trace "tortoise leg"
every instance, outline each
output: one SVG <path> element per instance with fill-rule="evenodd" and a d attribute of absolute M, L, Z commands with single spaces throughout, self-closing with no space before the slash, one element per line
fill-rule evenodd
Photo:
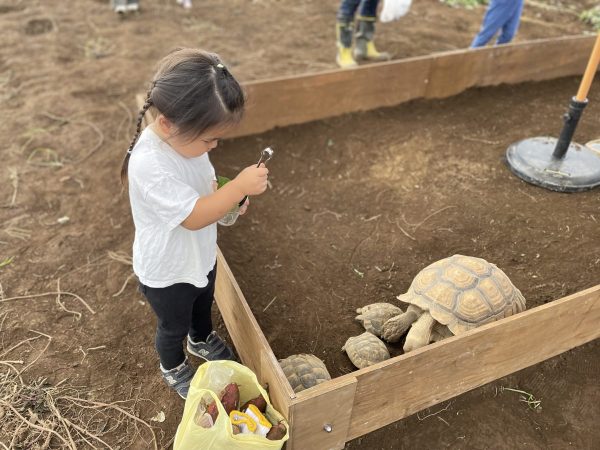
<path fill-rule="evenodd" d="M 382 338 L 390 343 L 397 342 L 406 331 L 419 317 L 423 311 L 414 305 L 410 305 L 405 313 L 399 315 L 390 319 L 384 323 L 381 335 Z"/>
<path fill-rule="evenodd" d="M 429 312 L 424 312 L 417 321 L 411 328 L 406 338 L 405 343 L 403 348 L 405 353 L 409 352 L 426 345 L 430 342 L 433 327 L 436 322 Z"/>
<path fill-rule="evenodd" d="M 437 322 L 434 325 L 431 336 L 430 341 L 430 343 L 435 342 L 437 342 L 449 337 L 453 336 L 452 332 L 448 329 L 448 327 Z"/>

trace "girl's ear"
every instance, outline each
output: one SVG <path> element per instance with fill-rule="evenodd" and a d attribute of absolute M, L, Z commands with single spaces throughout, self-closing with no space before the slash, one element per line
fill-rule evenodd
<path fill-rule="evenodd" d="M 156 120 L 159 129 L 164 135 L 169 136 L 176 134 L 176 128 L 164 115 L 160 114 L 159 115 Z"/>

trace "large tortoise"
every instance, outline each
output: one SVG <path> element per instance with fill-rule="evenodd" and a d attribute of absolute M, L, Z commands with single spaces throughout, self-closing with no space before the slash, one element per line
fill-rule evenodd
<path fill-rule="evenodd" d="M 320 383 L 332 379 L 326 367 L 322 360 L 311 354 L 297 354 L 281 360 L 279 362 L 291 386 L 296 393 L 314 386 Z"/>
<path fill-rule="evenodd" d="M 409 305 L 406 312 L 388 320 L 383 327 L 382 338 L 390 342 L 397 342 L 410 326 L 403 350 L 407 352 L 428 344 L 432 340 L 437 340 L 447 335 L 460 333 L 490 322 L 515 314 L 525 309 L 525 300 L 520 291 L 514 286 L 505 273 L 493 264 L 479 258 L 460 255 L 453 255 L 430 265 L 416 275 L 407 293 L 396 297 Z"/>

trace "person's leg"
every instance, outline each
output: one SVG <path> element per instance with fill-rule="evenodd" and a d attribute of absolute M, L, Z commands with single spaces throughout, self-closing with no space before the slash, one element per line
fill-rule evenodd
<path fill-rule="evenodd" d="M 360 10 L 360 14 L 357 18 L 357 23 L 355 39 L 355 46 L 354 55 L 356 59 L 366 59 L 376 61 L 383 61 L 391 59 L 388 53 L 377 51 L 374 43 L 374 39 L 377 8 L 379 0 L 363 0 Z"/>
<path fill-rule="evenodd" d="M 235 360 L 235 356 L 233 352 L 223 339 L 221 339 L 213 329 L 211 317 L 211 308 L 214 298 L 215 283 L 217 266 L 208 274 L 208 284 L 195 299 L 188 338 L 187 348 L 189 353 L 209 361 L 214 360 Z"/>
<path fill-rule="evenodd" d="M 513 13 L 505 24 L 502 28 L 502 31 L 495 44 L 503 44 L 507 43 L 511 41 L 515 35 L 518 29 L 522 12 L 523 6 L 523 0 L 515 0 L 514 9 Z"/>
<path fill-rule="evenodd" d="M 341 0 L 340 5 L 338 9 L 337 17 L 338 21 L 351 22 L 353 21 L 356 12 L 362 0 Z"/>
<path fill-rule="evenodd" d="M 195 299 L 192 310 L 192 317 L 189 330 L 189 336 L 193 342 L 205 341 L 208 336 L 213 330 L 211 314 L 212 305 L 214 300 L 214 296 L 216 273 L 217 268 L 216 264 L 212 271 L 207 275 L 208 283 L 206 287 L 201 290 Z"/>
<path fill-rule="evenodd" d="M 364 17 L 372 18 L 376 18 L 377 14 L 377 8 L 380 0 L 362 0 L 359 14 Z"/>
<path fill-rule="evenodd" d="M 140 290 L 146 297 L 157 316 L 158 323 L 155 341 L 155 345 L 160 358 L 160 368 L 162 376 L 166 383 L 183 398 L 187 397 L 191 381 L 194 375 L 195 371 L 188 363 L 182 348 L 183 341 L 189 329 L 194 299 L 197 295 L 198 288 L 190 284 L 181 283 L 163 288 L 151 288 L 140 284 Z"/>
<path fill-rule="evenodd" d="M 485 14 L 481 28 L 471 44 L 471 48 L 481 47 L 487 44 L 496 33 L 506 22 L 511 16 L 515 0 L 491 0 L 490 4 Z"/>
<path fill-rule="evenodd" d="M 337 46 L 336 63 L 342 68 L 351 68 L 357 66 L 352 55 L 352 49 L 354 29 L 354 16 L 360 4 L 360 0 L 342 0 L 338 9 L 336 27 L 336 36 Z"/>
<path fill-rule="evenodd" d="M 185 355 L 183 351 L 183 342 L 190 328 L 194 301 L 198 294 L 199 289 L 188 283 L 179 283 L 165 288 L 153 288 L 142 285 L 140 289 L 146 297 L 157 316 L 158 320 L 155 342 L 155 346 L 159 356 L 162 369 L 169 370 L 181 365 L 185 360 Z"/>

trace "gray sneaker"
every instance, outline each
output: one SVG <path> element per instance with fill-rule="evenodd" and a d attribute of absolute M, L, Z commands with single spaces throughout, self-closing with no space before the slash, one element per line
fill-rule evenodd
<path fill-rule="evenodd" d="M 187 358 L 181 365 L 173 369 L 166 371 L 163 370 L 161 365 L 161 371 L 163 378 L 168 385 L 173 389 L 184 399 L 186 399 L 189 389 L 191 381 L 196 371 L 188 363 Z"/>
<path fill-rule="evenodd" d="M 187 344 L 187 348 L 188 352 L 207 361 L 222 360 L 231 360 L 235 361 L 236 359 L 230 347 L 217 335 L 216 331 L 212 331 L 208 336 L 205 342 L 194 343 L 188 335 Z"/>

